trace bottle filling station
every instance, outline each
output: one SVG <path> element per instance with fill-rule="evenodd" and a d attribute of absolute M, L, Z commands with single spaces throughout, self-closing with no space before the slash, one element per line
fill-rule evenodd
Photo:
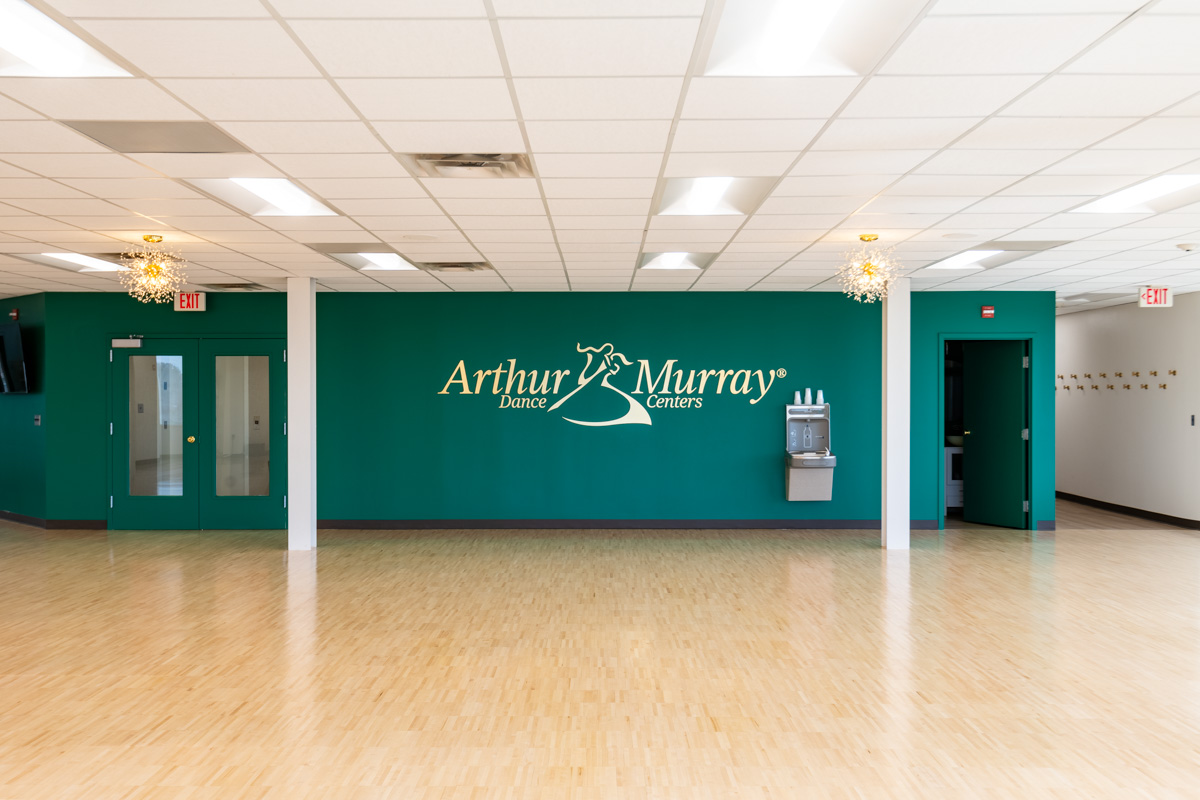
<path fill-rule="evenodd" d="M 830 405 L 824 402 L 823 392 L 818 391 L 816 403 L 812 402 L 811 390 L 806 389 L 803 396 L 797 391 L 794 404 L 786 405 L 786 493 L 788 501 L 828 501 L 832 499 L 833 473 L 837 458 L 830 453 Z"/>

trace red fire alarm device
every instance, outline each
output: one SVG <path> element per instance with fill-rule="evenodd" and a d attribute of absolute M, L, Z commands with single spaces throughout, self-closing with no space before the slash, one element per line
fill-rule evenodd
<path fill-rule="evenodd" d="M 981 317 L 987 319 L 994 318 L 995 314 L 995 310 L 994 306 L 981 306 Z"/>
<path fill-rule="evenodd" d="M 19 319 L 19 309 L 14 308 L 9 312 L 9 316 L 11 320 L 16 321 Z"/>

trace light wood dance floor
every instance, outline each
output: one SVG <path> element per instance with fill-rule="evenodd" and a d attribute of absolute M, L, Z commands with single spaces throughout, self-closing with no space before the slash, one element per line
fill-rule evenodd
<path fill-rule="evenodd" d="M 287 554 L 283 532 L 130 533 L 48 532 L 0 522 L 0 798 L 850 798 L 1196 798 L 1200 786 L 1200 534 L 1061 503 L 1057 535 L 971 527 L 916 535 L 909 557 L 879 550 L 878 532 L 654 531 L 323 533 L 317 554 Z"/>

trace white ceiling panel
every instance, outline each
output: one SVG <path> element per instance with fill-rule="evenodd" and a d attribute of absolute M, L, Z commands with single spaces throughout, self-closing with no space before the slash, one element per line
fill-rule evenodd
<path fill-rule="evenodd" d="M 996 117 L 985 121 L 958 142 L 957 146 L 968 149 L 1078 149 L 1090 146 L 1132 124 L 1130 118 L 1057 118 Z M 1185 147 L 1188 145 L 1171 145 L 1164 142 L 1164 146 Z"/>
<path fill-rule="evenodd" d="M 870 79 L 856 95 L 840 116 L 844 118 L 982 117 L 992 114 L 1029 87 L 1038 79 L 1036 75 L 925 76 L 917 77 L 880 75 Z"/>
<path fill-rule="evenodd" d="M 1022 176 L 1041 170 L 1073 154 L 1074 150 L 1065 149 L 1051 150 L 975 150 L 956 147 L 940 152 L 916 168 L 915 172 L 939 175 L 999 175 Z"/>
<path fill-rule="evenodd" d="M 1070 73 L 1194 75 L 1200 74 L 1200 61 L 1195 54 L 1195 42 L 1200 33 L 1200 20 L 1193 16 L 1168 16 L 1140 15 L 1066 68 Z"/>
<path fill-rule="evenodd" d="M 699 16 L 704 12 L 705 0 L 656 0 L 652 3 L 647 3 L 642 0 L 494 0 L 493 5 L 498 16 L 503 17 L 578 17 Z"/>
<path fill-rule="evenodd" d="M 526 123 L 526 130 L 532 150 L 537 153 L 610 152 L 660 152 L 665 148 L 671 125 L 669 120 L 643 120 L 637 121 L 623 120 L 619 121 L 531 121 Z"/>
<path fill-rule="evenodd" d="M 541 185 L 547 198 L 619 198 L 651 196 L 655 190 L 656 180 L 649 178 L 601 178 L 591 179 L 569 178 L 543 178 Z"/>
<path fill-rule="evenodd" d="M 417 181 L 409 178 L 309 178 L 304 181 L 304 185 L 313 193 L 327 199 L 353 198 L 362 199 L 374 198 L 379 199 L 425 197 L 426 193 Z"/>
<path fill-rule="evenodd" d="M 1180 167 L 1200 158 L 1200 150 L 1103 150 L 1095 149 L 1080 152 L 1046 168 L 1045 174 L 1070 175 L 1099 175 L 1103 174 L 1143 176 L 1155 174 Z"/>
<path fill-rule="evenodd" d="M 648 119 L 670 119 L 674 117 L 683 82 L 682 77 L 594 78 L 577 77 L 573 78 L 519 78 L 513 81 L 524 120 L 557 120 L 576 119 L 599 120 Z"/>
<path fill-rule="evenodd" d="M 303 52 L 277 23 L 267 20 L 232 20 L 126 19 L 84 21 L 80 23 L 86 30 L 144 71 L 156 77 L 317 77 L 320 73 Z"/>
<path fill-rule="evenodd" d="M 698 28 L 698 18 L 660 18 L 626 19 L 501 19 L 500 28 L 512 74 L 519 77 L 622 76 L 666 76 L 683 75 L 687 70 Z"/>
<path fill-rule="evenodd" d="M 584 153 L 580 154 L 538 154 L 534 159 L 540 177 L 547 178 L 633 178 L 657 176 L 662 162 L 662 155 L 657 153 L 617 154 L 605 154 Z"/>
<path fill-rule="evenodd" d="M 1009 176 L 989 176 L 985 175 L 971 176 L 944 175 L 909 175 L 898 179 L 894 185 L 887 190 L 891 196 L 931 195 L 950 196 L 956 195 L 977 196 L 981 197 L 995 193 L 1013 182 L 1013 178 Z"/>
<path fill-rule="evenodd" d="M 389 78 L 442 77 L 491 77 L 503 74 L 490 25 L 486 20 L 335 20 L 294 20 L 290 25 L 326 71 L 335 78 L 379 77 Z"/>
<path fill-rule="evenodd" d="M 224 122 L 221 127 L 255 152 L 267 154 L 276 153 L 359 153 L 386 152 L 386 149 L 363 123 L 355 121 L 307 121 L 302 124 L 278 121 L 274 122 Z"/>
<path fill-rule="evenodd" d="M 144 198 L 148 197 L 167 198 L 201 198 L 200 194 L 174 181 L 165 179 L 85 178 L 66 178 L 62 182 L 79 190 L 98 197 L 111 199 L 118 198 Z"/>
<path fill-rule="evenodd" d="M 733 176 L 738 177 L 774 177 L 786 173 L 799 154 L 795 151 L 782 152 L 746 153 L 671 153 L 663 177 Z"/>
<path fill-rule="evenodd" d="M 834 113 L 861 81 L 856 77 L 812 77 L 806 78 L 784 77 L 696 77 L 690 83 L 682 116 L 686 119 L 782 119 L 797 118 L 822 119 Z"/>
<path fill-rule="evenodd" d="M 881 74 L 944 75 L 968 71 L 973 74 L 1002 74 L 1023 75 L 1044 73 L 1056 69 L 1123 20 L 1120 14 L 1077 15 L 1030 15 L 1000 16 L 927 16 L 902 43 L 882 67 Z"/>
<path fill-rule="evenodd" d="M 514 120 L 515 113 L 506 82 L 500 78 L 367 78 L 339 80 L 338 84 L 358 109 L 368 118 L 374 120 Z"/>
<path fill-rule="evenodd" d="M 1101 149 L 1147 149 L 1170 148 L 1179 149 L 1195 147 L 1200 140 L 1200 118 L 1188 117 L 1146 119 L 1096 145 Z"/>
<path fill-rule="evenodd" d="M 1107 117 L 1124 116 L 1141 117 L 1153 114 L 1192 95 L 1200 89 L 1195 78 L 1187 76 L 1153 75 L 1083 75 L 1059 74 L 1049 78 L 1001 112 L 1006 115 L 1060 117 L 1066 116 Z"/>
<path fill-rule="evenodd" d="M 464 215 L 535 215 L 545 213 L 545 208 L 540 198 L 534 199 L 483 199 L 454 198 L 441 200 L 442 205 L 451 216 Z"/>
<path fill-rule="evenodd" d="M 66 127 L 55 122 L 45 121 L 11 121 L 5 120 L 0 122 L 0 145 L 5 153 L 76 153 L 109 152 L 106 148 Z"/>
<path fill-rule="evenodd" d="M 783 196 L 804 197 L 831 196 L 852 196 L 871 195 L 883 190 L 899 178 L 895 175 L 851 175 L 847 176 L 802 176 L 783 178 L 773 193 L 777 197 Z"/>
<path fill-rule="evenodd" d="M 107 178 L 130 177 L 155 177 L 154 172 L 120 155 L 96 153 L 98 154 L 4 154 L 8 161 L 31 172 L 53 178 L 72 177 L 102 177 Z"/>
<path fill-rule="evenodd" d="M 377 122 L 374 127 L 394 151 L 408 153 L 462 152 L 467 153 L 496 153 L 525 152 L 526 148 L 519 126 L 514 121 L 423 122 Z"/>
<path fill-rule="evenodd" d="M 301 178 L 409 177 L 408 173 L 392 155 L 378 154 L 280 154 L 271 156 L 270 161 L 286 173 Z"/>
<path fill-rule="evenodd" d="M 855 151 L 811 150 L 802 157 L 790 174 L 794 176 L 807 175 L 820 175 L 833 176 L 879 174 L 902 174 L 916 168 L 939 152 L 935 150 L 863 150 Z"/>
<path fill-rule="evenodd" d="M 438 214 L 440 210 L 435 202 L 427 198 L 397 198 L 375 199 L 338 199 L 337 204 L 338 208 L 346 214 L 354 217 L 365 216 L 406 216 L 413 215 L 417 216 Z"/>
<path fill-rule="evenodd" d="M 521 178 L 501 180 L 467 180 L 451 178 L 423 178 L 421 182 L 436 198 L 536 198 L 540 197 L 536 180 L 529 178 Z"/>
<path fill-rule="evenodd" d="M 281 121 L 333 120 L 354 120 L 357 115 L 327 81 L 316 79 L 269 80 L 265 79 L 176 79 L 162 81 L 163 87 L 210 119 L 222 121 L 244 120 Z M 160 120 L 167 117 L 152 117 Z M 108 117 L 89 117 L 101 119 Z"/>
<path fill-rule="evenodd" d="M 272 5 L 282 16 L 298 18 L 413 18 L 486 17 L 486 10 L 481 0 L 355 0 L 351 3 L 332 5 L 326 0 L 272 0 Z"/>
<path fill-rule="evenodd" d="M 131 78 L 76 78 L 65 81 L 59 78 L 34 78 L 0 78 L 0 92 L 52 118 L 76 120 L 189 120 L 198 118 L 196 114 L 166 92 L 146 80 Z"/>
<path fill-rule="evenodd" d="M 134 159 L 147 167 L 177 178 L 280 177 L 280 171 L 257 155 L 241 153 L 217 153 L 211 154 L 169 153 L 167 154 L 137 154 Z"/>
<path fill-rule="evenodd" d="M 190 18 L 203 17 L 235 18 L 244 17 L 269 17 L 266 9 L 256 0 L 206 0 L 202 5 L 188 0 L 156 0 L 151 5 L 142 0 L 53 0 L 49 4 L 63 13 L 77 18 L 135 18 L 156 17 L 161 18 L 184 17 Z"/>
<path fill-rule="evenodd" d="M 974 118 L 934 118 L 920 119 L 894 118 L 890 119 L 840 119 L 831 123 L 813 145 L 813 150 L 905 150 L 939 148 L 946 146 L 980 121 Z"/>
<path fill-rule="evenodd" d="M 673 153 L 700 152 L 712 152 L 799 151 L 806 146 L 821 127 L 821 123 L 816 120 L 683 120 L 678 123 L 672 145 Z"/>

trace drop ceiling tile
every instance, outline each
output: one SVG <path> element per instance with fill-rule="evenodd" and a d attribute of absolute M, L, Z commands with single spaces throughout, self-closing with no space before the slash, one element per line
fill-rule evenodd
<path fill-rule="evenodd" d="M 460 215 L 492 215 L 515 216 L 545 214 L 545 208 L 540 198 L 473 199 L 469 198 L 449 198 L 441 200 L 442 205 L 448 213 L 456 217 Z"/>
<path fill-rule="evenodd" d="M 81 26 L 145 72 L 158 78 L 179 77 L 318 77 L 319 73 L 302 51 L 274 20 L 178 20 L 123 19 L 82 21 Z"/>
<path fill-rule="evenodd" d="M 1040 74 L 1054 70 L 1123 20 L 1121 14 L 1057 15 L 1032 14 L 1001 16 L 930 16 L 921 21 L 879 70 L 882 74 L 939 75 L 961 73 L 967 64 L 972 74 Z"/>
<path fill-rule="evenodd" d="M 415 179 L 407 178 L 310 178 L 304 180 L 304 186 L 315 195 L 328 199 L 352 198 L 357 199 L 378 199 L 426 197 L 426 193 Z"/>
<path fill-rule="evenodd" d="M 465 228 L 464 232 L 471 241 L 481 248 L 493 247 L 499 244 L 510 244 L 520 247 L 527 247 L 533 244 L 547 244 L 553 247 L 554 235 L 548 226 L 543 229 L 518 229 L 514 230 Z M 543 248 L 530 248 L 538 251 Z"/>
<path fill-rule="evenodd" d="M 902 174 L 915 168 L 935 154 L 936 150 L 917 150 L 810 151 L 802 157 L 790 174 L 794 176 L 813 175 L 840 176 L 870 174 Z"/>
<path fill-rule="evenodd" d="M 4 153 L 106 153 L 111 152 L 92 140 L 58 123 L 49 121 L 19 121 L 2 120 L 0 124 L 0 140 Z"/>
<path fill-rule="evenodd" d="M 672 145 L 672 153 L 697 152 L 714 152 L 799 151 L 807 145 L 820 128 L 821 122 L 814 120 L 683 120 L 678 123 Z"/>
<path fill-rule="evenodd" d="M 356 0 L 352 3 L 343 3 L 333 6 L 326 0 L 273 0 L 272 5 L 282 16 L 300 18 L 356 18 L 487 17 L 487 12 L 481 0 Z"/>
<path fill-rule="evenodd" d="M 1200 61 L 1195 56 L 1195 39 L 1200 30 L 1200 23 L 1195 18 L 1170 16 L 1139 15 L 1066 68 L 1067 73 L 1102 74 L 1119 74 L 1194 75 L 1200 73 Z"/>
<path fill-rule="evenodd" d="M 978 150 L 955 147 L 938 153 L 927 162 L 916 168 L 915 172 L 938 175 L 996 175 L 1023 176 L 1036 172 L 1072 154 L 1074 149 L 1040 150 Z"/>
<path fill-rule="evenodd" d="M 427 198 L 368 198 L 364 199 L 341 199 L 337 201 L 338 208 L 344 213 L 353 217 L 364 216 L 382 216 L 435 215 L 441 212 L 433 200 Z"/>
<path fill-rule="evenodd" d="M 435 77 L 492 77 L 503 73 L 488 20 L 455 19 L 451 20 L 322 20 L 295 20 L 290 25 L 325 69 L 335 78 L 380 77 Z"/>
<path fill-rule="evenodd" d="M 543 178 L 626 178 L 657 177 L 663 156 L 659 153 L 617 154 L 585 154 L 538 154 L 533 157 L 538 174 Z"/>
<path fill-rule="evenodd" d="M 1061 118 L 997 117 L 986 121 L 965 136 L 956 146 L 968 149 L 1040 149 L 1079 149 L 1088 147 L 1130 125 L 1129 118 Z M 1174 144 L 1162 143 L 1161 146 L 1187 147 L 1187 144 Z"/>
<path fill-rule="evenodd" d="M 278 153 L 362 153 L 385 152 L 385 148 L 371 132 L 367 126 L 357 121 L 309 121 L 299 124 L 292 122 L 235 122 L 223 122 L 222 128 L 254 151 L 265 154 Z"/>
<path fill-rule="evenodd" d="M 868 81 L 839 116 L 844 119 L 853 118 L 983 117 L 995 112 L 1034 83 L 1038 77 L 1029 75 L 913 76 L 878 75 Z"/>
<path fill-rule="evenodd" d="M 83 120 L 191 120 L 199 118 L 195 113 L 149 81 L 135 78 L 39 78 L 24 77 L 0 79 L 0 92 L 32 107 L 46 115 L 58 119 Z"/>
<path fill-rule="evenodd" d="M 746 229 L 783 229 L 788 228 L 811 229 L 823 228 L 828 229 L 841 223 L 847 215 L 846 213 L 816 214 L 769 214 L 759 213 L 750 218 L 746 223 Z"/>
<path fill-rule="evenodd" d="M 355 221 L 365 229 L 390 236 L 403 232 L 408 233 L 421 233 L 436 234 L 455 229 L 455 224 L 447 217 L 440 213 L 436 215 L 390 216 L 352 215 Z"/>
<path fill-rule="evenodd" d="M 850 214 L 866 203 L 869 197 L 852 196 L 846 197 L 824 196 L 767 197 L 756 215 L 802 215 L 826 213 L 839 213 Z"/>
<path fill-rule="evenodd" d="M 50 4 L 66 15 L 79 18 L 125 18 L 218 17 L 222 18 L 269 17 L 268 13 L 257 0 L 209 0 L 199 5 L 189 0 L 156 0 L 149 8 L 143 0 L 52 0 Z"/>
<path fill-rule="evenodd" d="M 872 195 L 884 190 L 900 178 L 895 175 L 850 175 L 846 176 L 802 176 L 783 178 L 771 195 L 777 197 L 838 196 Z"/>
<path fill-rule="evenodd" d="M 99 153 L 95 154 L 4 154 L 6 160 L 29 171 L 54 178 L 73 177 L 133 178 L 142 177 L 146 178 L 155 177 L 155 173 L 121 155 Z"/>
<path fill-rule="evenodd" d="M 199 199 L 201 195 L 174 181 L 165 179 L 85 178 L 62 179 L 64 183 L 89 194 L 105 199 L 158 197 L 156 198 L 188 198 Z"/>
<path fill-rule="evenodd" d="M 999 195 L 1098 196 L 1113 192 L 1139 181 L 1131 176 L 1077 175 L 1035 175 L 1023 179 L 1001 191 Z"/>
<path fill-rule="evenodd" d="M 175 178 L 281 177 L 280 171 L 256 155 L 246 153 L 190 154 L 172 154 L 139 154 L 135 157 L 139 163 Z"/>
<path fill-rule="evenodd" d="M 863 210 L 872 213 L 936 213 L 945 214 L 958 212 L 975 202 L 974 198 L 961 196 L 880 196 L 865 205 Z"/>
<path fill-rule="evenodd" d="M 860 81 L 858 77 L 695 77 L 690 83 L 682 115 L 683 119 L 823 119 L 834 114 Z"/>
<path fill-rule="evenodd" d="M 1148 176 L 1182 167 L 1192 161 L 1200 158 L 1200 150 L 1104 150 L 1094 149 L 1083 151 L 1045 169 L 1045 173 L 1055 175 L 1113 175 Z"/>
<path fill-rule="evenodd" d="M 160 82 L 164 87 L 210 119 L 222 121 L 245 120 L 258 120 L 262 121 L 353 120 L 358 118 L 353 111 L 327 81 L 319 79 L 268 80 L 264 79 L 173 79 Z M 100 119 L 105 117 L 86 117 Z"/>
<path fill-rule="evenodd" d="M 645 227 L 646 213 L 644 209 L 641 214 L 631 214 L 609 215 L 598 213 L 573 214 L 569 212 L 555 211 L 554 216 L 554 224 L 556 229 L 633 229 L 641 230 Z M 585 200 L 581 201 L 564 201 L 567 202 L 596 202 Z M 556 208 L 551 200 L 551 209 Z"/>
<path fill-rule="evenodd" d="M 527 120 L 558 120 L 581 119 L 593 120 L 660 119 L 671 120 L 674 116 L 683 82 L 682 77 L 643 77 L 633 78 L 611 77 L 577 77 L 573 78 L 516 78 L 514 83 L 523 118 Z"/>
<path fill-rule="evenodd" d="M 800 153 L 796 151 L 764 153 L 670 153 L 663 177 L 692 177 L 715 176 L 753 177 L 774 177 L 786 173 Z"/>
<path fill-rule="evenodd" d="M 650 198 L 643 199 L 554 199 L 548 201 L 550 212 L 556 217 L 560 215 L 583 215 L 587 214 L 608 215 L 634 215 L 641 214 L 643 222 L 650 209 Z M 639 231 L 642 227 L 639 223 L 638 227 Z"/>
<path fill-rule="evenodd" d="M 1097 145 L 1098 149 L 1144 149 L 1174 148 L 1181 149 L 1195 147 L 1200 138 L 1200 118 L 1185 117 L 1147 119 L 1105 140 Z"/>
<path fill-rule="evenodd" d="M 669 120 L 610 121 L 606 120 L 587 121 L 531 121 L 526 123 L 526 130 L 532 150 L 536 153 L 621 152 L 636 153 L 661 151 L 665 150 L 671 125 Z"/>
<path fill-rule="evenodd" d="M 102 200 L 94 199 L 31 199 L 6 199 L 7 204 L 25 211 L 48 216 L 72 215 L 77 216 L 104 216 L 108 215 L 121 216 L 128 214 L 128 209 L 117 206 Z M 7 229 L 13 230 L 11 223 Z"/>
<path fill-rule="evenodd" d="M 705 0 L 657 0 L 653 3 L 646 3 L 641 0 L 494 0 L 493 5 L 499 17 L 578 17 L 699 16 L 704 12 Z"/>
<path fill-rule="evenodd" d="M 649 230 L 669 230 L 674 231 L 687 230 L 708 231 L 706 230 L 731 231 L 741 227 L 747 218 L 741 215 L 695 215 L 657 215 L 650 218 Z"/>
<path fill-rule="evenodd" d="M 464 230 L 480 231 L 485 230 L 550 230 L 549 219 L 543 211 L 536 215 L 522 216 L 490 215 L 456 215 L 455 220 Z"/>
<path fill-rule="evenodd" d="M 542 189 L 547 198 L 610 198 L 651 197 L 655 189 L 656 181 L 652 178 L 599 178 L 595 179 L 577 178 L 560 178 L 550 179 L 544 178 L 541 182 Z"/>
<path fill-rule="evenodd" d="M 464 122 L 377 122 L 375 128 L 395 151 L 406 153 L 465 152 L 470 153 L 518 153 L 527 151 L 517 123 L 513 121 Z"/>
<path fill-rule="evenodd" d="M 28 178 L 10 178 L 0 179 L 0 199 L 17 198 L 86 198 L 88 194 L 69 185 L 36 177 Z"/>
<path fill-rule="evenodd" d="M 503 78 L 368 78 L 364 79 L 343 79 L 337 82 L 358 109 L 370 120 L 510 120 L 516 117 L 507 84 Z"/>
<path fill-rule="evenodd" d="M 379 154 L 305 154 L 301 155 L 280 154 L 271 156 L 270 161 L 288 174 L 298 178 L 358 178 L 381 177 L 410 177 L 401 164 L 391 155 Z"/>
<path fill-rule="evenodd" d="M 0 177 L 5 178 L 32 178 L 37 177 L 34 173 L 17 167 L 7 163 L 0 162 Z M 11 159 L 15 157 L 11 155 L 6 154 Z"/>
<path fill-rule="evenodd" d="M 952 216 L 937 225 L 937 229 L 942 231 L 959 230 L 965 231 L 1001 229 L 1007 233 L 1042 220 L 1047 216 L 1045 212 L 1032 212 L 1030 213 L 963 213 Z"/>
<path fill-rule="evenodd" d="M 813 145 L 813 150 L 890 150 L 937 149 L 948 145 L 978 122 L 977 118 L 903 119 L 839 119 L 832 122 Z"/>
<path fill-rule="evenodd" d="M 153 217 L 163 217 L 175 215 L 214 215 L 221 216 L 229 214 L 230 208 L 207 199 L 139 198 L 115 198 L 114 202 L 131 211 Z"/>
<path fill-rule="evenodd" d="M 1139 117 L 1151 115 L 1194 94 L 1197 90 L 1196 78 L 1165 75 L 1080 75 L 1060 74 L 1051 77 L 1003 111 L 1003 115 L 1061 117 L 1065 116 L 1110 117 L 1122 116 Z"/>
<path fill-rule="evenodd" d="M 512 73 L 515 77 L 620 76 L 654 76 L 683 75 L 687 70 L 698 28 L 698 18 L 626 19 L 501 19 L 499 25 Z"/>

